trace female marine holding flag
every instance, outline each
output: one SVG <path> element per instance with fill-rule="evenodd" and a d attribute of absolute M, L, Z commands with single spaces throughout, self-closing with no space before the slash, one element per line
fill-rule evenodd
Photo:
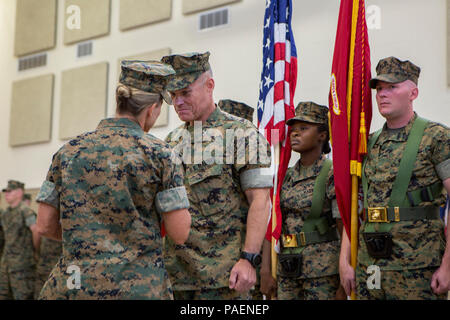
<path fill-rule="evenodd" d="M 278 271 L 278 299 L 283 300 L 327 300 L 335 298 L 339 285 L 338 267 L 339 253 L 339 238 L 336 219 L 340 217 L 335 198 L 332 162 L 324 155 L 330 152 L 328 124 L 328 108 L 312 102 L 301 102 L 297 106 L 295 116 L 286 122 L 290 127 L 290 138 L 292 149 L 301 154 L 301 159 L 291 168 L 287 172 L 282 187 L 280 197 L 280 203 L 282 214 L 282 225 L 281 252 L 279 256 Z"/>

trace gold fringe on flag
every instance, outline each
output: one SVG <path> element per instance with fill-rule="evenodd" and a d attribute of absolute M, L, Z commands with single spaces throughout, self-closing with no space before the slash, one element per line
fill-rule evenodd
<path fill-rule="evenodd" d="M 360 155 L 364 155 L 367 154 L 367 139 L 366 132 L 365 117 L 365 113 L 363 110 L 361 113 L 360 123 L 359 136 L 359 142 L 360 140 L 359 146 L 359 150 L 358 150 Z"/>

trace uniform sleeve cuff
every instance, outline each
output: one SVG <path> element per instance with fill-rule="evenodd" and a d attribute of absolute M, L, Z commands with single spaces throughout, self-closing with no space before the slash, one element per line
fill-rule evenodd
<path fill-rule="evenodd" d="M 438 175 L 442 181 L 446 180 L 446 179 L 450 178 L 450 159 L 447 159 L 436 166 L 436 170 Z"/>
<path fill-rule="evenodd" d="M 55 183 L 48 181 L 44 181 L 44 182 L 37 196 L 36 201 L 46 203 L 54 207 L 59 210 L 59 194 L 55 187 Z"/>
<path fill-rule="evenodd" d="M 25 219 L 25 223 L 27 227 L 29 227 L 33 225 L 34 224 L 36 224 L 36 217 L 37 216 L 33 215 L 31 216 L 30 216 Z"/>
<path fill-rule="evenodd" d="M 341 217 L 337 201 L 336 199 L 333 199 L 331 203 L 332 207 L 332 217 L 336 219 L 341 219 Z"/>
<path fill-rule="evenodd" d="M 184 186 L 178 187 L 162 191 L 157 193 L 155 202 L 157 211 L 160 213 L 164 213 L 176 210 L 183 209 L 191 207 L 190 206 L 186 190 Z"/>
<path fill-rule="evenodd" d="M 273 187 L 273 176 L 271 168 L 257 168 L 253 169 L 247 170 L 241 173 L 240 178 L 241 185 L 243 192 L 249 189 L 258 188 L 269 188 Z"/>

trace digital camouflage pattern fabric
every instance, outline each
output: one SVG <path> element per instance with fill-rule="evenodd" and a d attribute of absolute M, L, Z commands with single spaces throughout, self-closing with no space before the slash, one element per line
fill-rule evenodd
<path fill-rule="evenodd" d="M 380 289 L 368 289 L 367 284 L 368 273 L 366 267 L 357 269 L 356 278 L 357 280 L 356 287 L 357 296 L 358 300 L 443 300 L 447 300 L 447 294 L 435 295 L 432 291 L 430 284 L 432 276 L 437 269 L 437 267 L 426 268 L 410 270 L 394 271 L 385 271 L 380 273 Z"/>
<path fill-rule="evenodd" d="M 165 89 L 167 82 L 168 76 L 175 74 L 173 68 L 169 65 L 154 61 L 125 60 L 121 62 L 121 72 L 119 82 L 125 85 L 130 86 L 143 91 L 151 93 L 159 93 L 168 104 L 173 104 L 169 94 Z"/>
<path fill-rule="evenodd" d="M 224 99 L 219 101 L 218 105 L 222 111 L 226 112 L 233 115 L 243 118 L 251 122 L 253 121 L 253 117 L 254 109 L 251 107 L 241 102 L 236 101 L 228 99 Z"/>
<path fill-rule="evenodd" d="M 370 87 L 375 90 L 377 81 L 382 81 L 392 83 L 397 83 L 409 80 L 413 81 L 417 86 L 420 73 L 420 68 L 409 61 L 402 61 L 395 57 L 388 57 L 380 60 L 376 68 L 377 77 L 372 78 L 369 82 Z"/>
<path fill-rule="evenodd" d="M 393 237 L 393 253 L 389 259 L 373 259 L 368 254 L 366 246 L 360 231 L 360 248 L 358 252 L 358 263 L 364 266 L 377 265 L 384 271 L 391 270 L 415 269 L 439 266 L 445 246 L 444 227 L 442 220 L 417 220 L 411 221 L 389 222 L 394 225 L 391 230 Z M 417 116 L 416 114 L 406 127 L 398 129 L 390 130 L 385 125 L 377 141 L 369 153 L 365 169 L 365 173 L 369 185 L 367 198 L 369 207 L 386 207 L 392 190 L 392 186 L 398 172 L 399 164 L 404 152 L 407 139 L 413 123 Z M 450 176 L 450 132 L 448 128 L 435 122 L 430 122 L 426 128 L 420 144 L 418 153 L 414 167 L 413 174 L 408 187 L 408 192 L 431 185 Z M 430 202 L 422 202 L 418 206 L 427 206 L 431 205 L 438 206 L 445 204 L 446 196 L 442 194 Z M 364 222 L 359 230 L 363 231 L 368 222 Z"/>
<path fill-rule="evenodd" d="M 161 213 L 189 207 L 186 191 L 183 185 L 183 174 L 182 167 L 174 163 L 175 155 L 167 144 L 144 132 L 138 124 L 128 119 L 103 119 L 95 131 L 83 134 L 67 143 L 55 154 L 45 182 L 36 201 L 47 203 L 59 209 L 63 235 L 63 254 L 52 271 L 40 294 L 40 299 L 169 299 L 173 298 L 170 284 L 162 256 Z M 79 268 L 81 277 L 81 288 L 69 289 L 66 284 L 71 274 L 67 273 L 69 267 Z M 157 210 L 158 203 L 164 204 Z"/>
<path fill-rule="evenodd" d="M 35 299 L 37 299 L 41 290 L 52 270 L 58 261 L 62 254 L 62 242 L 42 237 L 41 236 L 41 241 L 40 245 L 39 256 L 36 267 L 36 276 L 35 295 Z"/>
<path fill-rule="evenodd" d="M 305 298 L 324 297 L 334 297 L 339 286 L 338 275 L 339 247 L 339 240 L 312 244 L 304 247 L 302 251 L 302 274 L 297 278 L 289 278 L 278 275 L 278 299 L 300 299 L 305 294 Z M 306 218 L 310 213 L 315 181 L 323 166 L 326 156 L 322 155 L 312 166 L 305 167 L 301 165 L 300 160 L 292 167 L 288 169 L 282 187 L 280 197 L 280 203 L 282 214 L 282 234 L 295 234 L 301 232 Z M 336 218 L 340 218 L 335 201 L 335 194 L 333 172 L 331 168 L 326 185 L 326 195 L 321 217 L 326 217 L 330 228 L 336 228 Z M 328 294 L 324 292 L 333 289 Z M 326 286 L 322 289 L 319 284 Z M 281 266 L 277 265 L 279 271 Z"/>
<path fill-rule="evenodd" d="M 293 279 L 282 277 L 278 280 L 278 293 L 277 300 L 335 300 L 336 292 L 339 286 L 339 275 L 334 275 L 332 276 L 327 276 L 315 278 Z"/>
<path fill-rule="evenodd" d="M 24 190 L 24 183 L 23 183 L 19 181 L 13 180 L 9 180 L 6 188 L 3 189 L 2 192 L 11 191 L 11 190 L 20 189 Z"/>
<path fill-rule="evenodd" d="M 167 90 L 172 92 L 186 88 L 188 86 L 199 78 L 201 74 L 211 69 L 210 67 L 209 60 L 210 52 L 202 53 L 195 53 L 178 54 L 165 56 L 160 60 L 164 63 L 172 66 L 176 73 L 175 75 L 170 76 L 168 82 L 167 86 Z"/>
<path fill-rule="evenodd" d="M 36 216 L 34 212 L 21 203 L 15 208 L 8 207 L 1 215 L 1 224 L 4 231 L 5 242 L 2 256 L 0 264 L 0 299 L 14 299 L 18 300 L 29 299 L 33 299 L 35 275 L 35 265 L 32 235 L 30 228 L 36 221 Z"/>
<path fill-rule="evenodd" d="M 313 102 L 300 102 L 297 106 L 295 110 L 295 116 L 286 121 L 287 125 L 292 125 L 296 121 L 302 121 L 319 124 L 328 124 L 328 107 L 320 105 Z"/>
<path fill-rule="evenodd" d="M 166 139 L 183 161 L 185 172 L 185 182 L 191 206 L 189 210 L 192 218 L 191 232 L 185 244 L 176 246 L 168 238 L 166 242 L 165 259 L 174 290 L 180 291 L 210 289 L 228 287 L 230 272 L 235 263 L 239 260 L 240 251 L 243 247 L 246 233 L 246 222 L 249 206 L 244 191 L 250 188 L 267 188 L 272 186 L 272 175 L 264 173 L 270 166 L 270 149 L 266 139 L 260 135 L 256 127 L 247 120 L 222 112 L 218 106 L 196 133 L 195 126 L 186 123 L 170 133 Z M 218 153 L 217 161 L 210 163 L 207 156 L 197 164 L 195 160 L 196 154 L 205 155 L 214 143 L 217 149 L 226 150 L 230 147 L 233 152 L 232 157 L 227 159 L 226 152 Z M 235 133 L 239 130 L 248 134 L 248 139 L 234 139 L 226 136 L 227 129 Z M 222 134 L 223 140 L 215 135 L 206 143 L 205 138 L 211 128 Z M 261 153 L 257 153 L 258 147 L 266 153 L 265 161 L 261 161 Z M 248 141 L 259 141 L 258 146 Z M 199 136 L 201 142 L 195 143 Z M 240 161 L 243 155 L 245 161 Z"/>

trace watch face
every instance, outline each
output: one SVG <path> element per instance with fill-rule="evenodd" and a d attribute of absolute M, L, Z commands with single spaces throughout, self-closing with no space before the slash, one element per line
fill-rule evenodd
<path fill-rule="evenodd" d="M 258 254 L 254 256 L 253 260 L 253 264 L 256 268 L 257 267 L 261 264 L 262 260 L 261 255 Z"/>

